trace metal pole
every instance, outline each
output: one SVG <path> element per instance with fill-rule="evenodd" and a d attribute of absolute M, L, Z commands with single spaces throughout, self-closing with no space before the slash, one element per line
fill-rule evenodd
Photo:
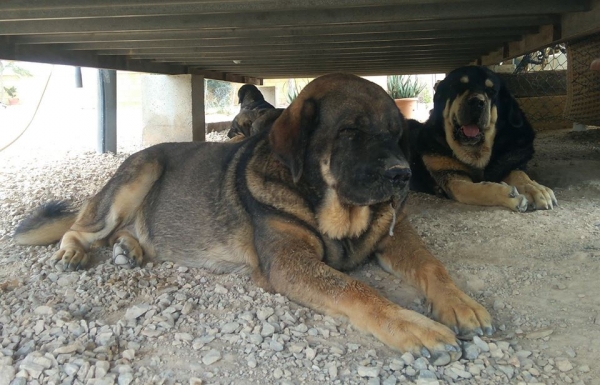
<path fill-rule="evenodd" d="M 101 153 L 110 152 L 117 153 L 116 122 L 116 103 L 117 99 L 116 92 L 116 70 L 107 70 L 99 69 L 98 97 L 98 133 L 97 152 Z"/>

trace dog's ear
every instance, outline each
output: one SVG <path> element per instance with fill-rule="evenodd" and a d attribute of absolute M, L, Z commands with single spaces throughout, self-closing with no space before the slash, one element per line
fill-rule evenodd
<path fill-rule="evenodd" d="M 497 108 L 499 109 L 498 114 L 500 118 L 505 120 L 513 127 L 521 127 L 524 123 L 524 115 L 519 106 L 516 100 L 505 85 L 502 83 L 498 95 L 499 103 L 497 103 Z"/>
<path fill-rule="evenodd" d="M 248 86 L 244 85 L 238 89 L 238 104 L 240 104 L 243 102 L 245 95 L 248 90 Z"/>
<path fill-rule="evenodd" d="M 269 140 L 272 150 L 279 160 L 287 166 L 291 171 L 294 183 L 298 182 L 302 174 L 306 152 L 310 134 L 317 123 L 318 109 L 316 101 L 312 99 L 308 99 L 302 100 L 298 99 L 284 111 L 274 123 L 269 134 Z"/>

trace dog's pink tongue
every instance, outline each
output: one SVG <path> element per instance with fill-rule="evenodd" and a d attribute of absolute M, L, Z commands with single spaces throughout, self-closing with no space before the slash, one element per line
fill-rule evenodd
<path fill-rule="evenodd" d="M 474 137 L 478 135 L 480 130 L 479 131 L 479 127 L 476 125 L 473 124 L 469 125 L 465 125 L 461 127 L 463 132 L 465 136 L 470 137 Z"/>

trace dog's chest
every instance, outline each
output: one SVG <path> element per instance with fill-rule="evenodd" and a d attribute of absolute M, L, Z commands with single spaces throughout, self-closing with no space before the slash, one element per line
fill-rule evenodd
<path fill-rule="evenodd" d="M 329 265 L 340 270 L 349 270 L 354 268 L 361 264 L 377 251 L 377 247 L 381 240 L 388 235 L 393 224 L 393 210 L 389 204 L 379 207 L 371 208 L 370 220 L 364 232 L 359 236 L 336 239 L 324 235 L 323 239 L 325 246 L 325 262 Z"/>

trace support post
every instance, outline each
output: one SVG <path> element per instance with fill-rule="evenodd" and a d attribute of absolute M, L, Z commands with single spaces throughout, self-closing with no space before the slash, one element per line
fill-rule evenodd
<path fill-rule="evenodd" d="M 112 152 L 116 154 L 117 150 L 117 136 L 116 138 L 117 122 L 116 118 L 117 110 L 117 88 L 116 70 L 109 70 L 99 69 L 98 99 L 98 133 L 97 152 L 101 153 Z"/>

